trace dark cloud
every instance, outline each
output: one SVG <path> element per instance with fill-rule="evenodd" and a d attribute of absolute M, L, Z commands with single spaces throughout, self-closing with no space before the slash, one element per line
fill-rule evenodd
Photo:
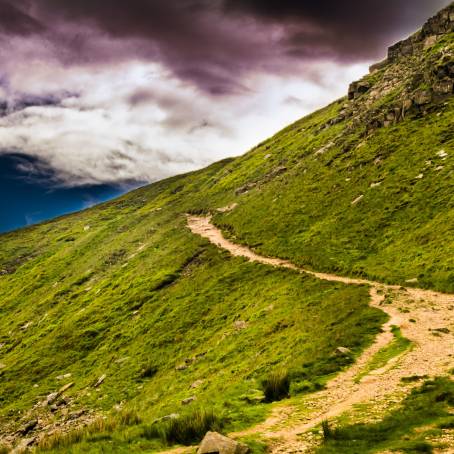
<path fill-rule="evenodd" d="M 352 61 L 377 57 L 384 52 L 384 47 L 403 34 L 411 32 L 420 26 L 429 16 L 448 3 L 448 0 L 395 0 L 391 1 L 375 0 L 264 0 L 225 0 L 224 5 L 226 11 L 260 18 L 272 23 L 285 23 L 292 26 L 290 32 L 286 37 L 289 52 L 298 57 L 314 58 L 329 57 L 345 61 Z"/>
<path fill-rule="evenodd" d="M 34 157 L 32 157 L 20 152 L 12 152 L 0 150 L 0 156 L 2 160 L 9 160 L 14 172 L 10 173 L 17 179 L 27 182 L 32 182 L 36 184 L 46 184 L 50 181 L 54 181 L 55 174 L 49 163 L 42 159 Z"/>
<path fill-rule="evenodd" d="M 0 1 L 0 32 L 3 33 L 21 35 L 29 35 L 43 32 L 45 29 L 44 25 L 11 3 L 6 1 Z"/>
<path fill-rule="evenodd" d="M 446 4 L 449 0 L 343 0 L 215 0 L 130 0 L 126 3 L 119 0 L 81 0 L 64 2 L 60 0 L 16 0 L 14 4 L 4 0 L 0 0 L 0 24 L 2 33 L 26 36 L 35 33 L 52 45 L 56 57 L 68 64 L 100 64 L 120 60 L 139 58 L 161 62 L 182 80 L 190 82 L 207 92 L 216 95 L 243 92 L 242 76 L 253 72 L 280 71 L 290 72 L 297 62 L 308 60 L 332 59 L 345 62 L 363 61 L 380 57 L 392 41 L 417 28 L 427 17 Z"/>
<path fill-rule="evenodd" d="M 29 107 L 51 107 L 61 106 L 65 99 L 77 97 L 77 93 L 64 91 L 56 93 L 51 93 L 39 95 L 27 93 L 12 93 L 5 99 L 0 98 L 0 116 L 6 116 L 25 109 Z"/>

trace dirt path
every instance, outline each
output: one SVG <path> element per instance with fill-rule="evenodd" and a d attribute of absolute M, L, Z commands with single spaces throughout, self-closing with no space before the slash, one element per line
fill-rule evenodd
<path fill-rule="evenodd" d="M 210 217 L 198 217 L 188 216 L 188 226 L 192 232 L 206 238 L 215 245 L 228 251 L 235 256 L 243 256 L 252 261 L 277 267 L 284 267 L 312 275 L 320 279 L 356 285 L 365 284 L 370 286 L 371 306 L 379 308 L 388 314 L 391 319 L 383 326 L 383 332 L 378 335 L 373 345 L 364 352 L 352 367 L 341 373 L 329 383 L 324 390 L 301 398 L 301 402 L 294 406 L 280 405 L 265 422 L 246 431 L 230 434 L 235 437 L 258 433 L 270 440 L 272 453 L 309 453 L 314 444 L 313 436 L 309 431 L 323 421 L 340 415 L 360 403 L 374 404 L 382 410 L 388 406 L 401 400 L 416 383 L 403 384 L 401 378 L 412 376 L 435 376 L 444 374 L 454 366 L 454 295 L 443 294 L 426 290 L 387 285 L 372 281 L 344 277 L 302 269 L 285 260 L 261 256 L 244 246 L 236 244 L 223 237 L 222 232 L 213 225 Z M 394 325 L 399 326 L 403 335 L 414 343 L 412 348 L 380 369 L 370 372 L 358 383 L 354 380 L 376 353 L 394 338 L 390 328 Z M 392 304 L 384 303 L 384 293 L 392 293 Z"/>

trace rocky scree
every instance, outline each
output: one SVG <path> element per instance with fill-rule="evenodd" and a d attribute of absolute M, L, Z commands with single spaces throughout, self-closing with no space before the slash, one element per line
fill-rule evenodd
<path fill-rule="evenodd" d="M 420 30 L 408 38 L 390 47 L 387 59 L 372 66 L 369 74 L 362 79 L 351 84 L 348 93 L 348 101 L 337 117 L 331 120 L 326 127 L 351 118 L 350 129 L 362 127 L 366 135 L 378 128 L 392 126 L 409 115 L 422 116 L 436 109 L 441 109 L 445 100 L 454 93 L 454 46 L 448 36 L 454 33 L 454 3 L 452 3 L 426 22 Z"/>

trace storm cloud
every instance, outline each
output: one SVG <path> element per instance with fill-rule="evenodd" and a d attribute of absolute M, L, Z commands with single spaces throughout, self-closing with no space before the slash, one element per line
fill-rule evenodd
<path fill-rule="evenodd" d="M 317 60 L 328 58 L 343 62 L 354 62 L 375 59 L 383 54 L 386 46 L 398 37 L 417 28 L 427 17 L 445 4 L 447 0 L 397 0 L 384 2 L 380 0 L 344 0 L 299 0 L 131 0 L 126 4 L 118 0 L 79 0 L 72 2 L 57 0 L 17 0 L 13 3 L 3 0 L 0 4 L 0 20 L 3 33 L 25 36 L 35 34 L 38 42 L 47 48 L 52 45 L 54 56 L 66 64 L 98 64 L 127 59 L 138 58 L 161 62 L 178 76 L 213 94 L 224 94 L 244 89 L 241 78 L 244 73 L 255 71 L 290 71 L 291 61 L 304 59 Z"/>
<path fill-rule="evenodd" d="M 152 181 L 180 172 L 194 169 L 226 156 L 237 155 L 286 124 L 345 93 L 348 82 L 365 72 L 369 63 L 384 56 L 387 46 L 419 27 L 428 17 L 450 1 L 446 0 L 345 1 L 235 0 L 131 0 L 126 3 L 119 0 L 81 0 L 64 2 L 60 0 L 0 0 L 0 153 L 15 152 L 34 157 L 54 169 L 53 183 L 67 186 L 128 181 Z"/>

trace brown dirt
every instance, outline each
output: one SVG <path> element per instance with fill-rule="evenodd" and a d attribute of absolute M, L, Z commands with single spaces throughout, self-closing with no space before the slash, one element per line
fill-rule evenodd
<path fill-rule="evenodd" d="M 454 338 L 453 334 L 454 304 L 454 295 L 444 294 L 433 291 L 389 285 L 362 279 L 349 278 L 325 273 L 320 273 L 300 268 L 288 261 L 259 255 L 248 248 L 234 243 L 223 237 L 222 232 L 213 225 L 210 217 L 200 217 L 188 216 L 188 226 L 192 232 L 206 238 L 213 244 L 228 251 L 233 255 L 245 257 L 252 261 L 277 267 L 284 267 L 312 275 L 320 279 L 354 285 L 365 284 L 370 286 L 371 306 L 376 307 L 387 313 L 390 318 L 373 344 L 359 357 L 354 365 L 338 375 L 321 391 L 301 398 L 297 405 L 277 405 L 269 418 L 263 423 L 245 431 L 231 434 L 234 438 L 258 433 L 268 440 L 273 453 L 306 453 L 312 451 L 315 441 L 311 430 L 324 420 L 334 418 L 353 408 L 357 404 L 363 403 L 379 407 L 382 414 L 386 409 L 402 399 L 418 383 L 403 384 L 401 378 L 412 376 L 436 376 L 444 374 L 454 366 Z M 394 338 L 390 330 L 393 325 L 399 326 L 403 335 L 413 342 L 412 348 L 392 360 L 383 368 L 370 372 L 356 384 L 355 379 L 376 353 Z M 393 295 L 390 304 L 384 303 L 384 293 Z M 433 331 L 441 328 L 448 329 L 447 333 Z"/>

